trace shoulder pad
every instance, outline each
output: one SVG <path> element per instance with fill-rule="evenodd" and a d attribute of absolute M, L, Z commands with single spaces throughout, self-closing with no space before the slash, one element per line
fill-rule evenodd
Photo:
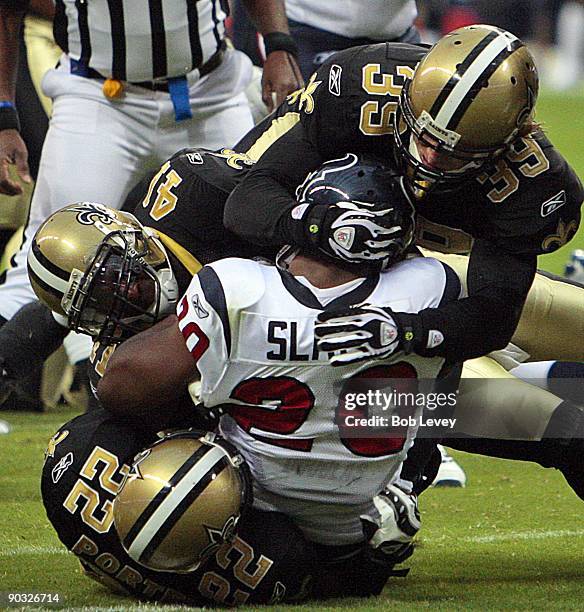
<path fill-rule="evenodd" d="M 428 307 L 436 307 L 442 300 L 448 288 L 449 297 L 458 297 L 460 293 L 460 284 L 454 272 L 447 276 L 447 267 L 440 261 L 431 257 L 416 257 L 400 262 L 381 274 L 381 282 L 385 277 L 392 287 L 392 294 L 398 300 L 406 300 L 411 306 L 407 307 L 409 312 L 412 305 L 415 312 Z M 456 287 L 448 287 L 454 282 Z M 453 290 L 456 295 L 450 296 Z"/>
<path fill-rule="evenodd" d="M 257 302 L 265 293 L 267 284 L 266 279 L 276 268 L 256 261 L 239 258 L 225 258 L 208 265 L 216 272 L 223 288 L 228 309 L 231 313 L 235 310 L 241 311 Z"/>

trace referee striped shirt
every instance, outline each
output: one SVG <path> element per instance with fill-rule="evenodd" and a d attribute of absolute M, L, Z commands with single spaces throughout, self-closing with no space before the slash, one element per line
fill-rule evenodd
<path fill-rule="evenodd" d="M 226 16 L 220 0 L 55 0 L 56 14 L 54 21 L 54 32 L 57 43 L 69 56 L 106 76 L 132 82 L 137 82 L 181 76 L 202 65 L 218 50 L 224 35 L 224 20 Z"/>

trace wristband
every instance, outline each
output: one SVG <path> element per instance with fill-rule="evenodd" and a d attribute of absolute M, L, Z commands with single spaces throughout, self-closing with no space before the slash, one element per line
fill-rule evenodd
<path fill-rule="evenodd" d="M 424 340 L 425 336 L 421 320 L 417 314 L 403 313 L 402 312 L 396 313 L 392 311 L 390 314 L 398 326 L 400 345 L 403 351 L 407 354 L 416 353 L 425 356 L 424 349 L 426 349 Z"/>
<path fill-rule="evenodd" d="M 320 205 L 304 202 L 297 202 L 290 211 L 280 217 L 277 228 L 277 234 L 279 239 L 282 244 L 291 244 L 298 247 L 304 247 L 317 245 L 320 240 L 320 225 L 325 213 L 327 206 Z M 319 208 L 316 215 L 314 209 Z M 323 209 L 322 214 L 320 209 Z"/>
<path fill-rule="evenodd" d="M 0 130 L 14 129 L 20 132 L 20 126 L 18 114 L 15 107 L 13 103 L 8 101 L 0 101 Z"/>
<path fill-rule="evenodd" d="M 291 35 L 283 32 L 272 32 L 263 36 L 265 50 L 266 56 L 275 51 L 284 51 L 296 56 L 298 55 L 298 47 Z"/>

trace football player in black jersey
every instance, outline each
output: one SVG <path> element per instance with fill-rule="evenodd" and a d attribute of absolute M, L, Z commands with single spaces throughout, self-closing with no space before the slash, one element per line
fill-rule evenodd
<path fill-rule="evenodd" d="M 249 133 L 235 148 L 257 161 L 227 200 L 224 219 L 228 228 L 256 244 L 312 244 L 343 254 L 348 262 L 374 257 L 377 241 L 366 244 L 357 237 L 340 245 L 334 230 L 338 211 L 296 201 L 295 187 L 327 158 L 340 157 L 347 151 L 375 153 L 394 163 L 406 175 L 419 217 L 435 224 L 425 236 L 448 251 L 453 246 L 453 229 L 465 231 L 473 240 L 468 272 L 469 297 L 437 309 L 427 309 L 416 315 L 388 312 L 385 320 L 395 326 L 401 340 L 399 348 L 425 355 L 443 355 L 453 361 L 477 357 L 504 346 L 510 341 L 535 274 L 537 255 L 554 251 L 571 239 L 579 224 L 584 191 L 578 177 L 535 122 L 534 107 L 538 91 L 537 70 L 528 49 L 513 34 L 491 26 L 475 25 L 453 31 L 432 46 L 390 43 L 362 46 L 336 53 L 319 68 L 303 89 L 291 95 L 277 110 Z M 555 349 L 555 358 L 563 359 L 563 347 L 551 334 L 545 341 Z M 351 309 L 336 313 L 346 327 L 354 324 Z M 582 355 L 582 326 L 578 326 L 570 347 L 577 343 Z M 355 229 L 346 224 L 345 236 Z"/>
<path fill-rule="evenodd" d="M 114 499 L 135 456 L 158 439 L 151 431 L 141 428 L 139 423 L 122 424 L 102 408 L 84 414 L 63 425 L 49 441 L 42 473 L 41 492 L 47 515 L 63 544 L 78 557 L 85 573 L 117 593 L 128 594 L 143 600 L 186 603 L 203 607 L 212 602 L 228 605 L 247 603 L 273 603 L 293 600 L 309 595 L 314 567 L 314 552 L 290 519 L 281 514 L 260 512 L 251 508 L 239 523 L 237 538 L 229 545 L 224 546 L 218 554 L 209 558 L 201 569 L 186 574 L 164 571 L 154 571 L 134 561 L 123 548 L 114 526 Z"/>

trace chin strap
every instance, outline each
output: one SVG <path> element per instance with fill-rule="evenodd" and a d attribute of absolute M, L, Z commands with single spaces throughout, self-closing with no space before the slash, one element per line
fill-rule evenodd
<path fill-rule="evenodd" d="M 160 284 L 160 298 L 158 310 L 159 315 L 167 315 L 174 311 L 180 297 L 178 285 L 169 263 L 169 267 L 161 270 L 157 271 L 156 275 Z"/>

